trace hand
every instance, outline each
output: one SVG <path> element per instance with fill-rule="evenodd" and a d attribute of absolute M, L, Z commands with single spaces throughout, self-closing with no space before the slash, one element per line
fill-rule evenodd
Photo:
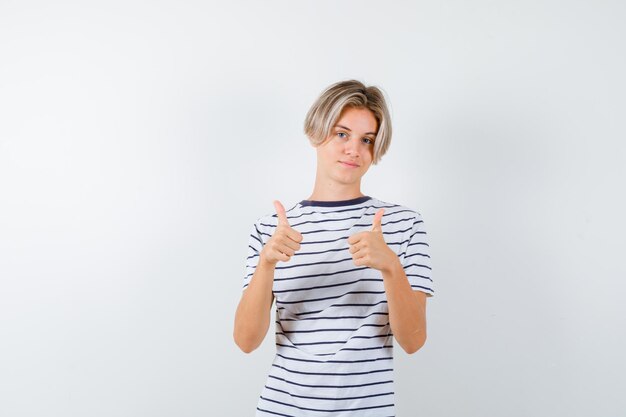
<path fill-rule="evenodd" d="M 394 263 L 399 261 L 398 255 L 389 248 L 384 239 L 382 231 L 381 220 L 385 210 L 381 208 L 374 216 L 372 230 L 361 232 L 352 235 L 347 239 L 350 246 L 349 250 L 352 256 L 355 265 L 360 266 L 365 266 L 382 271 L 387 269 L 391 269 Z"/>
<path fill-rule="evenodd" d="M 279 261 L 288 262 L 296 251 L 300 250 L 300 243 L 303 239 L 303 235 L 289 225 L 285 210 L 282 204 L 278 200 L 274 200 L 274 205 L 278 218 L 278 224 L 273 234 L 264 246 L 260 255 L 260 259 L 268 263 L 275 264 Z"/>

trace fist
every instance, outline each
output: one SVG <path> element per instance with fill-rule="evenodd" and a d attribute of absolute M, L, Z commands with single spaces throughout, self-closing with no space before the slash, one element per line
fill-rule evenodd
<path fill-rule="evenodd" d="M 397 255 L 387 245 L 383 237 L 381 220 L 384 213 L 384 209 L 380 209 L 376 214 L 373 220 L 373 225 L 371 231 L 365 231 L 351 235 L 348 239 L 350 247 L 349 251 L 352 255 L 353 261 L 356 266 L 365 266 L 382 271 L 389 269 L 399 260 Z"/>
<path fill-rule="evenodd" d="M 261 260 L 275 265 L 279 261 L 288 262 L 296 251 L 300 250 L 300 243 L 303 239 L 303 235 L 289 225 L 285 210 L 282 204 L 278 200 L 274 200 L 274 205 L 278 218 L 278 224 L 273 234 L 264 246 L 260 255 Z"/>

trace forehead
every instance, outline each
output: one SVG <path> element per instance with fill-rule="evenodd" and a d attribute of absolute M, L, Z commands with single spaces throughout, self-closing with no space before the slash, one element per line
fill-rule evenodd
<path fill-rule="evenodd" d="M 377 121 L 372 111 L 366 108 L 362 108 L 346 107 L 342 112 L 334 126 L 341 125 L 354 131 L 358 131 L 366 133 L 375 133 L 377 129 Z"/>

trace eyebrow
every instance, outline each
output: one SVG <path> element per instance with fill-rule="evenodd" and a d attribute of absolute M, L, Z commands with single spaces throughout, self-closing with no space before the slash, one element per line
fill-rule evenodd
<path fill-rule="evenodd" d="M 351 128 L 350 130 L 348 127 L 341 125 L 338 124 L 333 127 L 338 127 L 342 128 L 351 132 Z M 376 136 L 377 133 L 375 132 L 367 132 L 364 134 L 368 135 L 366 134 L 371 134 L 375 136 Z"/>

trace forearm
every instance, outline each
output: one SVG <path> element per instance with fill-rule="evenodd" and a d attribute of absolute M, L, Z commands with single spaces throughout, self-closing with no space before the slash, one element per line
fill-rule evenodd
<path fill-rule="evenodd" d="M 244 290 L 235 315 L 234 336 L 235 343 L 247 354 L 257 348 L 263 340 L 269 327 L 270 315 L 270 311 L 273 300 L 272 290 L 275 268 L 275 264 L 265 262 L 261 257 L 247 289 Z"/>
<path fill-rule="evenodd" d="M 426 330 L 425 303 L 420 301 L 414 291 L 411 287 L 401 264 L 399 260 L 389 268 L 382 271 L 385 291 L 387 297 L 390 326 L 395 338 L 402 347 L 408 353 L 413 353 L 421 348 L 425 342 L 426 338 Z"/>

